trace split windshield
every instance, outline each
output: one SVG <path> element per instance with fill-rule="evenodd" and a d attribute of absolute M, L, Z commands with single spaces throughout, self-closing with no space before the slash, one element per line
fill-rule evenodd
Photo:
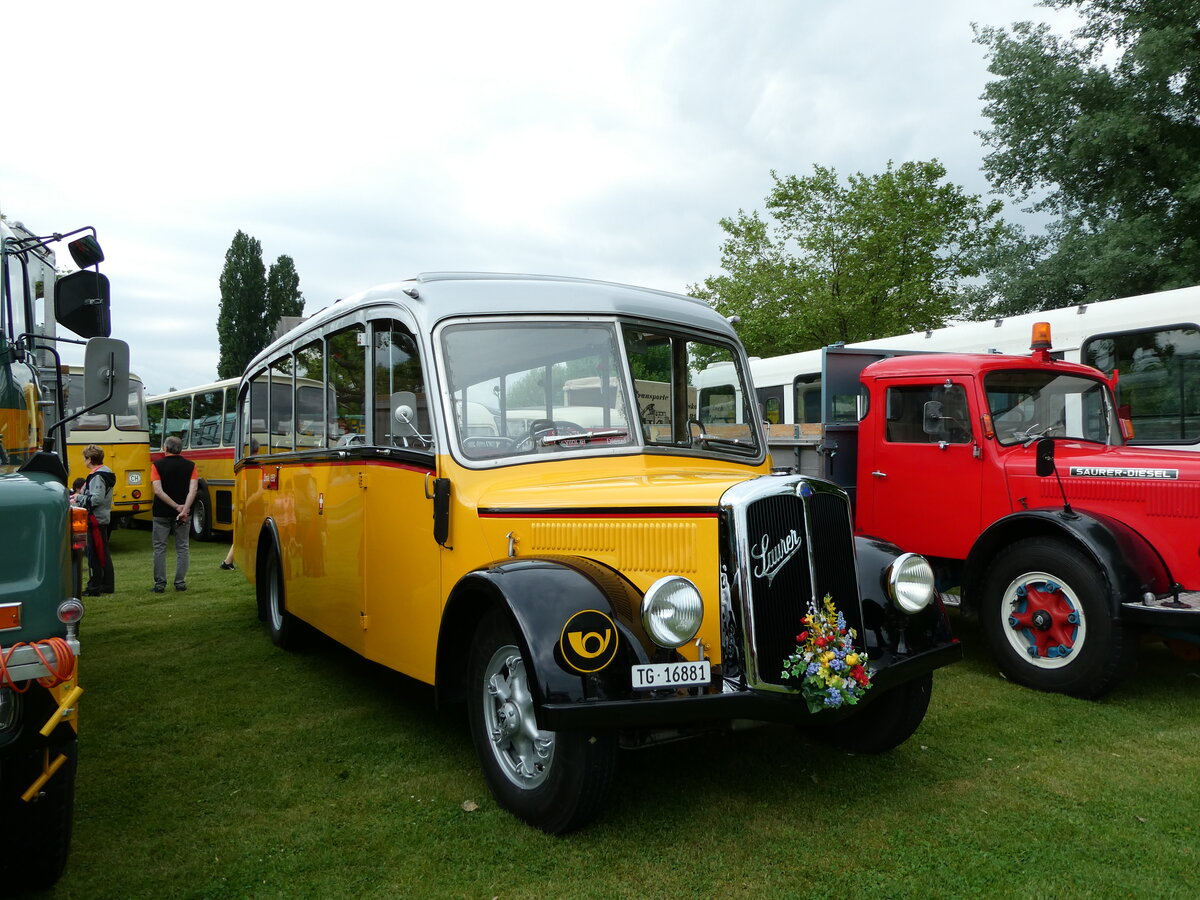
<path fill-rule="evenodd" d="M 985 382 L 988 405 L 998 440 L 1005 445 L 1024 442 L 1044 436 L 1096 442 L 1109 445 L 1123 444 L 1112 396 L 1107 384 L 1097 379 L 1038 371 L 1002 371 L 986 375 Z"/>
<path fill-rule="evenodd" d="M 673 451 L 754 458 L 760 451 L 755 429 L 738 406 L 746 396 L 734 347 L 683 333 L 605 321 L 538 321 L 462 323 L 445 327 L 442 336 L 444 369 L 454 408 L 455 439 L 463 456 L 471 461 L 567 452 L 623 452 L 650 447 Z M 695 371 L 712 362 L 728 363 L 729 383 L 718 388 L 697 389 Z"/>

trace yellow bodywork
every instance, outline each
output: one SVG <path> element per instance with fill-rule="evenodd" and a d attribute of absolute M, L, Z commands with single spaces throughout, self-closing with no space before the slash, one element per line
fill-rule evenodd
<path fill-rule="evenodd" d="M 296 462 L 262 460 L 239 470 L 236 533 L 238 565 L 253 576 L 259 538 L 265 522 L 271 519 L 279 536 L 287 610 L 361 654 L 422 681 L 433 683 L 442 612 L 452 589 L 465 575 L 494 562 L 512 557 L 583 557 L 614 569 L 643 592 L 664 575 L 683 575 L 695 583 L 704 599 L 705 615 L 699 634 L 707 659 L 720 663 L 718 502 L 728 487 L 768 471 L 768 467 L 673 456 L 638 455 L 556 459 L 544 455 L 533 463 L 476 470 L 463 468 L 448 456 L 437 456 L 434 469 L 375 458 Z M 432 481 L 440 476 L 451 481 L 450 535 L 442 547 L 433 538 Z M 679 649 L 684 658 L 696 659 L 700 652 L 694 642 Z"/>

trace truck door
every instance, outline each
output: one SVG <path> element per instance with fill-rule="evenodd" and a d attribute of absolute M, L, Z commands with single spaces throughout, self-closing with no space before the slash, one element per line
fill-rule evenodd
<path fill-rule="evenodd" d="M 964 558 L 979 531 L 983 465 L 980 453 L 978 417 L 969 409 L 970 383 L 964 377 L 883 378 L 872 390 L 873 401 L 884 408 L 873 408 L 862 424 L 868 431 L 860 436 L 858 531 L 891 540 L 904 549 L 935 557 Z"/>

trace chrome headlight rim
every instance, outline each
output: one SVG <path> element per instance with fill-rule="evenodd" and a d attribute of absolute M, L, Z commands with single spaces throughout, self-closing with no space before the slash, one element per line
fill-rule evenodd
<path fill-rule="evenodd" d="M 670 575 L 659 579 L 652 584 L 643 597 L 640 608 L 641 621 L 646 633 L 656 645 L 669 649 L 676 649 L 691 641 L 697 635 L 703 620 L 703 599 L 697 586 L 690 580 L 682 576 Z"/>
<path fill-rule="evenodd" d="M 926 558 L 917 553 L 904 553 L 893 561 L 887 571 L 887 586 L 889 597 L 895 605 L 908 614 L 918 613 L 930 605 L 936 595 L 935 580 L 932 567 Z"/>

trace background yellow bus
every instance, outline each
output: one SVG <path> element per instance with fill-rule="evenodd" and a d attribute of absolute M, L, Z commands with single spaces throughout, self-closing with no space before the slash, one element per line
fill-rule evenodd
<path fill-rule="evenodd" d="M 199 477 L 199 487 L 191 518 L 192 536 L 207 541 L 215 532 L 230 533 L 233 527 L 233 439 L 236 416 L 235 397 L 239 379 L 232 378 L 186 389 L 170 391 L 147 399 L 146 406 L 149 429 L 149 452 L 153 461 L 161 457 L 164 438 L 171 435 L 179 436 L 183 443 L 184 455 L 195 463 Z"/>
<path fill-rule="evenodd" d="M 121 415 L 93 412 L 87 413 L 70 422 L 66 440 L 67 457 L 72 478 L 88 474 L 82 455 L 84 447 L 94 443 L 105 451 L 104 462 L 116 475 L 113 497 L 112 516 L 124 517 L 149 510 L 152 499 L 146 407 L 143 383 L 137 375 L 129 373 L 129 413 Z M 71 415 L 84 407 L 83 366 L 63 366 L 66 416 Z"/>

